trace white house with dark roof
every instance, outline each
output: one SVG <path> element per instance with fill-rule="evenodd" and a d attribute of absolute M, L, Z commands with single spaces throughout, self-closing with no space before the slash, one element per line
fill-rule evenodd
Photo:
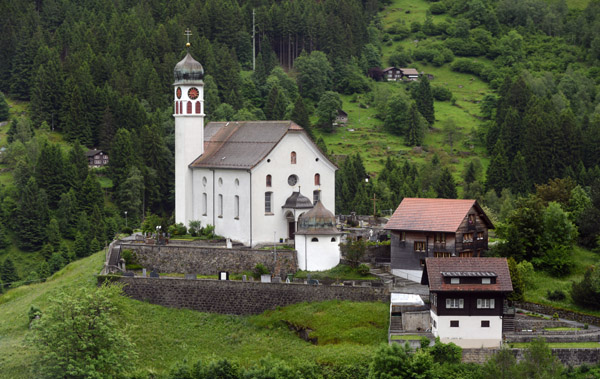
<path fill-rule="evenodd" d="M 510 312 L 504 306 L 505 297 L 513 291 L 512 283 L 506 258 L 472 258 L 426 258 L 421 283 L 429 286 L 430 298 L 431 332 L 445 343 L 452 342 L 464 348 L 499 347 L 502 342 L 503 329 L 508 331 L 515 314 Z"/>
<path fill-rule="evenodd" d="M 175 66 L 174 101 L 175 133 L 175 220 L 188 226 L 190 220 L 200 220 L 203 226 L 215 225 L 215 233 L 250 246 L 294 238 L 297 227 L 298 218 L 320 200 L 327 209 L 335 209 L 335 172 L 337 168 L 316 146 L 301 127 L 291 121 L 247 121 L 213 122 L 204 125 L 203 82 L 203 67 L 188 54 Z"/>

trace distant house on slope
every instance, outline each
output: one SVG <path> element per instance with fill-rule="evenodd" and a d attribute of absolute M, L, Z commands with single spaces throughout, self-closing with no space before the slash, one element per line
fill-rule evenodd
<path fill-rule="evenodd" d="M 413 81 L 417 81 L 419 78 L 419 73 L 417 69 L 411 68 L 400 68 L 400 70 L 402 74 L 402 78 L 406 80 Z"/>
<path fill-rule="evenodd" d="M 336 124 L 346 124 L 348 121 L 348 116 L 347 112 L 343 111 L 342 109 L 338 109 L 337 114 L 335 121 Z"/>
<path fill-rule="evenodd" d="M 409 198 L 405 198 L 396 210 L 384 228 L 391 231 L 391 268 L 394 275 L 402 276 L 417 282 L 421 280 L 421 271 L 427 257 L 480 257 L 488 248 L 488 230 L 495 227 L 475 200 Z"/>
<path fill-rule="evenodd" d="M 109 161 L 109 157 L 107 153 L 101 150 L 95 149 L 94 149 L 86 151 L 86 156 L 88 160 L 88 166 L 93 168 L 106 166 L 107 165 Z"/>
<path fill-rule="evenodd" d="M 384 76 L 384 78 L 388 81 L 396 81 L 402 78 L 402 73 L 401 69 L 394 67 L 389 67 L 383 70 Z"/>
<path fill-rule="evenodd" d="M 514 313 L 511 308 L 505 307 L 505 299 L 513 290 L 510 274 L 506 258 L 426 258 L 421 284 L 429 286 L 430 300 L 431 332 L 445 343 L 452 342 L 464 348 L 499 347 L 501 344 L 503 331 L 514 331 Z"/>

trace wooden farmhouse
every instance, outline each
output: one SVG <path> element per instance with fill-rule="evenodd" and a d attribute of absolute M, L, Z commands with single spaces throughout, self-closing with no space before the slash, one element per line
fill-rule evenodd
<path fill-rule="evenodd" d="M 412 81 L 417 81 L 419 78 L 419 73 L 417 69 L 411 68 L 400 68 L 400 70 L 402 74 L 402 79 Z"/>
<path fill-rule="evenodd" d="M 105 152 L 101 150 L 95 149 L 93 149 L 86 152 L 86 156 L 88 160 L 88 166 L 93 168 L 98 167 L 102 167 L 108 164 L 109 158 L 108 154 Z"/>
<path fill-rule="evenodd" d="M 383 70 L 384 76 L 384 78 L 388 81 L 396 81 L 401 79 L 402 77 L 402 73 L 401 69 L 394 67 L 389 67 Z"/>
<path fill-rule="evenodd" d="M 505 306 L 505 299 L 513 290 L 510 274 L 506 258 L 426 258 L 421 283 L 429 286 L 430 300 L 431 332 L 444 343 L 452 342 L 464 348 L 501 347 L 503 332 L 514 331 L 514 310 Z"/>
<path fill-rule="evenodd" d="M 348 113 L 342 110 L 343 109 L 338 109 L 335 121 L 336 124 L 346 124 L 348 121 Z"/>
<path fill-rule="evenodd" d="M 418 282 L 421 280 L 421 271 L 427 257 L 481 257 L 488 248 L 488 230 L 495 227 L 475 200 L 405 198 L 396 210 L 384 228 L 391 231 L 391 267 L 393 274 Z"/>

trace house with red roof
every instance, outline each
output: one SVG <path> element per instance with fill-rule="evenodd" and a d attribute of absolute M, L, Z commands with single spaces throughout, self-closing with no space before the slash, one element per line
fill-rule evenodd
<path fill-rule="evenodd" d="M 391 268 L 394 275 L 401 276 L 417 282 L 421 281 L 421 272 L 424 266 L 426 258 L 439 257 L 482 257 L 488 248 L 488 230 L 495 228 L 476 200 L 413 198 L 405 198 L 384 227 L 391 232 Z"/>
<path fill-rule="evenodd" d="M 464 348 L 497 347 L 501 345 L 503 331 L 508 331 L 514 327 L 514 314 L 511 309 L 505 306 L 505 299 L 513 290 L 510 274 L 506 258 L 470 258 L 426 258 L 421 283 L 429 286 L 430 296 L 430 305 L 431 327 L 432 334 L 437 337 L 444 343 L 452 342 Z"/>

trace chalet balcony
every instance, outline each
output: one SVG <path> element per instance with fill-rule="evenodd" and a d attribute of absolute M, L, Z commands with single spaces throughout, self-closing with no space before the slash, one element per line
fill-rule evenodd
<path fill-rule="evenodd" d="M 476 222 L 467 222 L 467 230 L 470 231 L 475 231 L 476 229 Z"/>
<path fill-rule="evenodd" d="M 437 242 L 433 244 L 433 252 L 448 252 L 452 253 L 455 251 L 453 246 L 449 245 L 448 245 L 445 243 Z"/>
<path fill-rule="evenodd" d="M 462 249 L 465 250 L 472 250 L 487 249 L 487 244 L 485 240 L 470 240 L 468 241 L 463 241 L 463 244 Z"/>

